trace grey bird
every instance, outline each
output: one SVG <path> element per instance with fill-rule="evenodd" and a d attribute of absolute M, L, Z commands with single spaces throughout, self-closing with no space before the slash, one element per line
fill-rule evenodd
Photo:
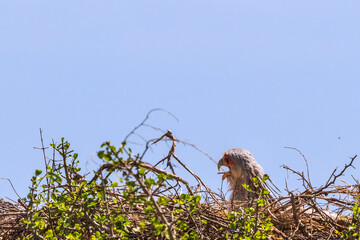
<path fill-rule="evenodd" d="M 264 175 L 263 169 L 257 162 L 249 151 L 242 149 L 236 148 L 238 149 L 231 149 L 225 152 L 222 157 L 218 163 L 219 174 L 223 174 L 222 179 L 226 179 L 228 181 L 229 187 L 232 192 L 230 200 L 251 201 L 258 195 L 256 193 L 247 191 L 242 185 L 245 184 L 250 186 L 254 191 L 255 187 L 253 180 L 254 177 L 258 177 L 260 181 Z M 229 171 L 225 172 L 220 172 L 220 167 L 225 166 L 229 168 Z M 269 188 L 267 184 L 260 182 L 260 188 Z"/>

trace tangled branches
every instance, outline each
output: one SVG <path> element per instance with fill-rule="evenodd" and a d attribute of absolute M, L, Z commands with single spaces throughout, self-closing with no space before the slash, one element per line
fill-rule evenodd
<path fill-rule="evenodd" d="M 46 239 L 120 239 L 147 239 L 156 236 L 160 238 L 177 239 L 181 237 L 189 239 L 206 238 L 210 239 L 213 231 L 217 229 L 207 224 L 205 219 L 226 226 L 217 213 L 222 212 L 221 207 L 216 211 L 208 211 L 211 205 L 218 201 L 216 194 L 209 189 L 198 176 L 189 169 L 175 155 L 176 140 L 169 131 L 153 143 L 161 141 L 165 137 L 171 139 L 173 143 L 166 157 L 162 159 L 154 166 L 143 161 L 144 154 L 133 155 L 124 141 L 120 147 L 116 147 L 109 142 L 104 143 L 97 156 L 104 162 L 88 181 L 81 174 L 78 166 L 77 154 L 70 150 L 70 143 L 62 139 L 60 144 L 52 143 L 51 147 L 60 155 L 61 160 L 44 158 L 46 165 L 46 171 L 43 175 L 42 170 L 36 170 L 27 198 L 21 200 L 26 207 L 17 206 L 17 218 L 6 218 L 18 227 L 5 230 L 5 225 L 1 225 L 3 238 Z M 174 159 L 192 174 L 199 183 L 198 187 L 191 187 L 187 181 L 176 175 L 171 160 Z M 159 168 L 155 166 L 167 160 L 167 165 L 171 172 Z M 200 203 L 201 197 L 206 195 L 207 203 Z M 40 184 L 45 180 L 47 184 Z"/>
<path fill-rule="evenodd" d="M 148 141 L 142 154 L 134 154 L 124 141 L 118 148 L 109 142 L 105 142 L 97 154 L 102 163 L 91 175 L 82 175 L 77 154 L 70 149 L 70 143 L 62 138 L 60 143 L 49 144 L 53 150 L 51 159 L 46 156 L 46 148 L 41 137 L 45 171 L 36 170 L 31 182 L 30 191 L 26 198 L 20 199 L 16 204 L 0 200 L 0 239 L 215 239 L 310 239 L 357 238 L 359 233 L 360 219 L 359 197 L 360 185 L 335 185 L 344 172 L 353 164 L 356 156 L 338 173 L 334 171 L 325 185 L 317 188 L 311 185 L 309 173 L 305 175 L 286 166 L 284 168 L 299 176 L 304 188 L 303 192 L 296 192 L 286 189 L 288 196 L 280 196 L 267 203 L 267 191 L 257 192 L 259 197 L 252 206 L 242 202 L 227 202 L 218 194 L 207 187 L 203 180 L 187 167 L 175 154 L 177 140 L 170 131 L 165 131 L 161 137 Z M 145 158 L 148 148 L 161 141 L 171 141 L 167 154 L 154 164 L 146 163 Z M 194 186 L 175 172 L 174 162 L 194 177 L 198 185 Z M 254 179 L 254 186 L 268 179 Z M 146 125 L 144 121 L 133 130 L 132 135 L 140 127 Z M 249 191 L 258 191 L 247 186 L 243 186 Z M 164 169 L 160 168 L 160 164 L 165 165 Z"/>

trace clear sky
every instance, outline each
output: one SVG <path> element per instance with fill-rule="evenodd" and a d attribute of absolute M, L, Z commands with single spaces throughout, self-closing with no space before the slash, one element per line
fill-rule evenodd
<path fill-rule="evenodd" d="M 63 137 L 70 141 L 83 163 L 92 158 L 102 142 L 110 140 L 118 144 L 132 128 L 141 121 L 150 109 L 161 107 L 176 115 L 179 122 L 163 112 L 155 112 L 148 123 L 164 129 L 171 129 L 177 138 L 188 140 L 218 160 L 224 151 L 230 148 L 244 148 L 250 150 L 264 169 L 282 189 L 288 173 L 279 166 L 285 164 L 301 171 L 306 170 L 304 162 L 297 152 L 283 148 L 287 146 L 299 148 L 307 157 L 314 186 L 323 184 L 334 168 L 343 166 L 350 156 L 360 153 L 360 1 L 157 1 L 0 1 L 0 177 L 11 179 L 19 194 L 25 195 L 35 169 L 44 167 L 41 152 L 32 148 L 40 146 L 39 128 L 43 128 L 46 145 Z M 221 178 L 217 173 L 216 165 L 197 151 L 180 146 L 176 154 L 214 190 L 221 186 Z M 0 197 L 15 197 L 8 183 L 0 179 Z M 149 138 L 158 137 L 160 133 L 145 128 L 144 136 Z M 351 173 L 359 180 L 359 169 L 349 171 L 347 178 L 352 184 Z M 288 184 L 296 183 L 293 177 L 289 174 Z M 90 168 L 97 168 L 92 160 Z M 131 141 L 142 142 L 138 137 Z"/>

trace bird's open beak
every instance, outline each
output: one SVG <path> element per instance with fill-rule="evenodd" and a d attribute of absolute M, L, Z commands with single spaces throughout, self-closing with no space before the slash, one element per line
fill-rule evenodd
<path fill-rule="evenodd" d="M 218 170 L 220 173 L 220 169 L 223 165 L 224 167 L 223 160 L 222 158 L 218 163 L 217 168 L 218 166 Z"/>
<path fill-rule="evenodd" d="M 225 166 L 223 162 L 223 159 L 221 159 L 218 163 L 218 172 L 219 170 L 218 174 L 223 174 L 222 179 L 223 181 L 228 177 L 231 175 L 230 169 L 229 167 L 229 171 L 225 172 L 220 172 L 221 167 L 224 166 Z M 226 167 L 228 167 L 227 165 Z"/>

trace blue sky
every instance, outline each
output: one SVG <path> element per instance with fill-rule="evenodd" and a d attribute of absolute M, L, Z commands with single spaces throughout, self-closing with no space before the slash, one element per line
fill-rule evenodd
<path fill-rule="evenodd" d="M 11 179 L 17 191 L 24 197 L 35 169 L 43 167 L 42 153 L 32 148 L 40 146 L 39 128 L 43 128 L 46 145 L 63 137 L 70 141 L 83 163 L 92 158 L 102 142 L 110 140 L 118 144 L 132 128 L 141 121 L 150 109 L 161 107 L 176 115 L 179 122 L 163 112 L 155 112 L 148 123 L 164 129 L 171 129 L 177 138 L 188 140 L 218 160 L 224 151 L 230 148 L 244 148 L 250 150 L 264 169 L 283 190 L 286 173 L 280 166 L 284 164 L 305 172 L 305 163 L 297 152 L 283 148 L 287 146 L 299 148 L 307 157 L 314 186 L 323 184 L 334 168 L 343 166 L 351 155 L 360 154 L 360 27 L 360 2 L 354 1 L 100 1 L 1 1 L 0 9 L 0 177 Z M 222 185 L 214 163 L 193 149 L 179 145 L 177 153 L 190 168 L 201 176 L 214 191 Z M 0 180 L 0 197 L 16 198 L 8 183 Z M 145 128 L 141 134 L 148 138 L 159 137 L 160 133 Z M 353 184 L 351 173 L 359 180 L 358 170 L 350 170 L 346 177 Z M 296 187 L 295 178 L 290 175 L 287 180 L 290 186 Z M 89 168 L 96 169 L 96 164 L 92 162 Z M 137 137 L 131 141 L 142 142 Z M 161 147 L 158 154 L 165 154 Z"/>

